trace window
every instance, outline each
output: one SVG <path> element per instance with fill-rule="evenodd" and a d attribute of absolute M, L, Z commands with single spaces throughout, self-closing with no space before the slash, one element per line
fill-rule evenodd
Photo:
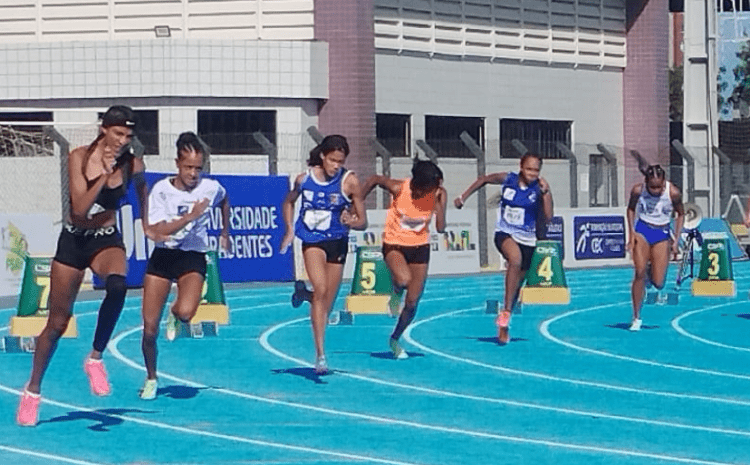
<path fill-rule="evenodd" d="M 516 147 L 515 141 L 520 142 L 529 151 L 539 155 L 544 159 L 563 159 L 568 157 L 558 149 L 557 143 L 561 143 L 568 148 L 571 149 L 571 138 L 572 122 L 568 121 L 533 120 L 509 119 L 500 119 L 500 158 L 518 158 L 522 155 Z"/>
<path fill-rule="evenodd" d="M 52 139 L 45 137 L 43 131 L 45 125 L 36 123 L 46 123 L 54 121 L 52 112 L 0 112 L 0 157 L 19 157 L 50 156 L 54 155 Z"/>
<path fill-rule="evenodd" d="M 134 132 L 135 135 L 144 147 L 144 155 L 159 155 L 159 135 L 158 110 L 133 110 L 136 124 Z M 99 112 L 98 117 L 100 121 L 105 112 Z"/>
<path fill-rule="evenodd" d="M 425 135 L 427 144 L 435 150 L 440 157 L 469 158 L 475 158 L 473 153 L 464 145 L 459 136 L 465 131 L 482 147 L 484 147 L 484 119 L 479 117 L 425 116 Z"/>
<path fill-rule="evenodd" d="M 259 155 L 266 153 L 253 136 L 253 133 L 259 132 L 269 140 L 272 144 L 276 145 L 276 111 L 244 110 L 198 110 L 198 134 L 211 148 L 212 153 L 219 154 L 252 154 Z"/>
<path fill-rule="evenodd" d="M 159 155 L 159 123 L 158 110 L 134 110 L 136 123 L 135 133 L 145 148 L 144 155 Z"/>
<path fill-rule="evenodd" d="M 376 136 L 379 142 L 389 150 L 394 157 L 404 157 L 410 155 L 410 115 L 394 114 L 376 114 Z"/>

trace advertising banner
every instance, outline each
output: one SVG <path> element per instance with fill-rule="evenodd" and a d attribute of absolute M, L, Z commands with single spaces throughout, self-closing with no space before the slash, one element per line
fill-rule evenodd
<path fill-rule="evenodd" d="M 574 224 L 575 256 L 576 260 L 624 258 L 626 251 L 626 229 L 624 216 L 574 216 Z"/>
<path fill-rule="evenodd" d="M 210 249 L 218 251 L 220 273 L 223 283 L 261 281 L 290 281 L 294 280 L 293 253 L 279 254 L 279 247 L 285 231 L 281 206 L 289 188 L 289 176 L 209 175 L 225 187 L 230 202 L 230 250 L 226 252 L 220 249 L 218 237 L 221 231 L 221 208 L 217 206 L 210 210 L 210 219 L 208 231 Z M 141 287 L 148 258 L 155 244 L 146 238 L 143 229 L 140 208 L 134 189 L 131 185 L 125 204 L 119 210 L 119 222 L 125 244 L 129 267 L 127 279 L 128 287 Z M 157 181 L 172 174 L 148 172 L 145 177 L 150 188 Z M 101 283 L 95 278 L 94 287 L 101 287 Z"/>
<path fill-rule="evenodd" d="M 0 258 L 2 262 L 0 269 L 0 296 L 10 296 L 19 295 L 25 260 L 28 255 L 53 256 L 59 232 L 59 227 L 53 228 L 52 216 L 40 214 L 24 214 L 0 213 Z"/>
<path fill-rule="evenodd" d="M 477 217 L 476 210 L 461 210 L 449 209 L 446 214 L 446 233 L 437 233 L 435 228 L 434 219 L 430 227 L 431 234 L 430 239 L 431 248 L 428 274 L 451 274 L 474 273 L 479 271 L 479 255 L 477 243 Z M 384 227 L 387 210 L 368 210 L 368 229 L 364 231 L 351 231 L 349 238 L 349 254 L 344 271 L 344 278 L 352 278 L 357 246 L 375 246 L 382 247 L 382 234 Z"/>

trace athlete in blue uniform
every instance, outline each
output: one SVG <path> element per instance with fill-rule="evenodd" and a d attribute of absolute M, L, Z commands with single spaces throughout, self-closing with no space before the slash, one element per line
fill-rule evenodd
<path fill-rule="evenodd" d="M 494 242 L 498 250 L 507 262 L 504 303 L 503 308 L 499 310 L 497 321 L 499 342 L 503 344 L 509 342 L 509 325 L 512 309 L 517 299 L 520 288 L 526 272 L 530 266 L 536 244 L 536 226 L 541 214 L 545 224 L 551 220 L 553 215 L 553 203 L 549 185 L 543 178 L 539 177 L 542 161 L 538 155 L 528 153 L 521 158 L 519 173 L 500 172 L 481 176 L 469 186 L 463 194 L 454 200 L 454 205 L 460 209 L 471 194 L 486 184 L 502 184 Z"/>
<path fill-rule="evenodd" d="M 651 165 L 645 171 L 645 182 L 634 185 L 631 191 L 627 212 L 629 237 L 627 248 L 631 252 L 635 268 L 632 290 L 633 315 L 630 331 L 640 331 L 642 324 L 640 312 L 644 297 L 648 263 L 651 263 L 650 280 L 658 290 L 664 287 L 670 252 L 670 224 L 673 214 L 675 214 L 675 237 L 680 238 L 684 217 L 684 210 L 680 190 L 665 179 L 665 171 L 658 165 Z M 675 257 L 678 252 L 678 241 L 674 239 L 671 243 L 671 250 Z"/>
<path fill-rule="evenodd" d="M 360 183 L 354 173 L 342 167 L 350 151 L 346 139 L 339 135 L 329 135 L 311 151 L 307 171 L 297 176 L 293 189 L 284 200 L 283 213 L 287 229 L 281 245 L 281 253 L 286 253 L 295 236 L 302 240 L 302 249 L 306 271 L 313 286 L 310 312 L 316 352 L 315 372 L 319 374 L 327 374 L 328 368 L 324 347 L 324 338 L 327 319 L 340 286 L 347 253 L 350 228 L 362 230 L 366 228 L 367 222 Z M 294 224 L 294 205 L 299 197 L 301 202 L 298 218 Z"/>

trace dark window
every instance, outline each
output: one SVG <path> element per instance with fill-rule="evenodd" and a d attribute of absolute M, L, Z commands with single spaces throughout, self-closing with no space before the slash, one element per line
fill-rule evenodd
<path fill-rule="evenodd" d="M 32 124 L 38 122 L 53 122 L 53 112 L 0 112 L 0 157 L 16 157 L 49 156 L 54 155 L 52 139 L 44 135 L 44 125 Z"/>
<path fill-rule="evenodd" d="M 158 110 L 133 110 L 136 124 L 134 132 L 138 139 L 144 147 L 144 155 L 159 155 L 159 133 Z M 103 117 L 104 112 L 98 112 L 99 121 Z"/>
<path fill-rule="evenodd" d="M 473 153 L 468 149 L 460 139 L 460 135 L 465 131 L 482 147 L 484 146 L 484 119 L 479 117 L 428 116 L 425 117 L 425 135 L 427 144 L 435 150 L 440 157 L 467 158 L 475 158 Z"/>
<path fill-rule="evenodd" d="M 544 159 L 563 159 L 568 157 L 559 149 L 558 142 L 570 149 L 571 147 L 571 134 L 572 122 L 567 121 L 500 119 L 500 158 L 520 158 L 523 145 L 530 152 L 540 155 Z"/>
<path fill-rule="evenodd" d="M 145 150 L 144 155 L 159 155 L 159 123 L 158 110 L 134 110 L 136 122 L 136 128 L 135 132 L 138 138 L 144 146 Z"/>
<path fill-rule="evenodd" d="M 198 134 L 209 146 L 213 154 L 262 154 L 266 153 L 253 136 L 254 133 L 259 132 L 273 144 L 276 144 L 276 111 L 240 110 L 198 110 Z"/>
<path fill-rule="evenodd" d="M 410 115 L 394 114 L 376 114 L 376 133 L 378 141 L 383 145 L 391 152 L 392 156 L 399 157 L 410 156 Z"/>

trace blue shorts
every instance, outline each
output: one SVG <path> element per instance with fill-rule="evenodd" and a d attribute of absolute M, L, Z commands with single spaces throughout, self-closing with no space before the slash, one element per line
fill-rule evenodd
<path fill-rule="evenodd" d="M 652 225 L 642 221 L 638 221 L 635 226 L 635 232 L 641 234 L 651 246 L 663 241 L 670 239 L 670 225 L 668 224 L 660 226 Z"/>

